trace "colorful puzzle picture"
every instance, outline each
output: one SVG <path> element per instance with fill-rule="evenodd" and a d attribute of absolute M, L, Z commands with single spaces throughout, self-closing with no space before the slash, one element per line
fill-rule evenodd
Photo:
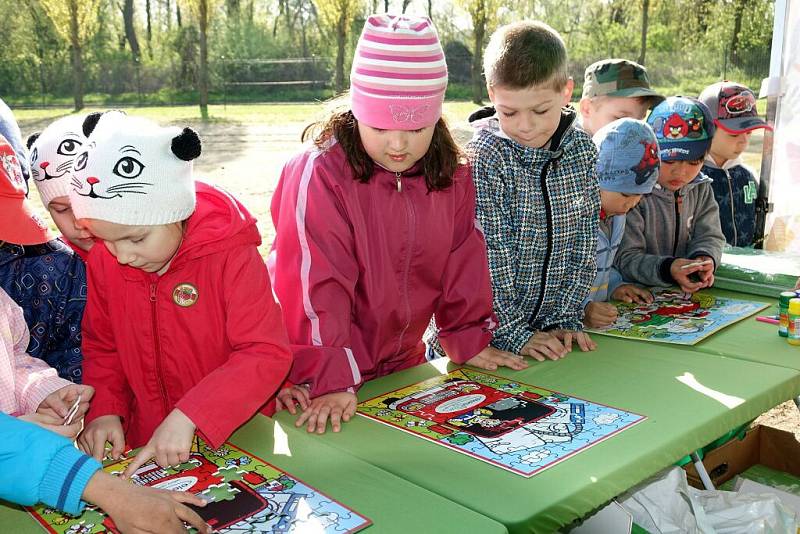
<path fill-rule="evenodd" d="M 646 419 L 644 416 L 466 368 L 462 368 L 373 398 L 357 405 L 359 414 L 524 476 L 530 477 Z"/>
<path fill-rule="evenodd" d="M 723 298 L 701 291 L 693 294 L 685 293 L 678 289 L 653 288 L 654 301 L 650 304 L 642 304 L 614 302 L 619 314 L 615 323 L 605 328 L 586 330 L 599 334 L 658 342 L 693 345 L 722 329 L 743 319 L 767 307 L 766 303 Z"/>
<path fill-rule="evenodd" d="M 231 534 L 292 533 L 336 534 L 353 533 L 370 525 L 371 521 L 305 484 L 291 475 L 228 443 L 215 450 L 197 438 L 188 462 L 176 467 L 162 468 L 153 462 L 144 465 L 132 477 L 133 483 L 167 490 L 188 491 L 200 496 L 209 503 L 203 508 L 195 507 L 195 511 L 219 533 Z M 41 506 L 26 509 L 48 532 L 60 534 L 118 533 L 112 520 L 97 508 L 88 507 L 80 517 L 72 517 Z M 113 474 L 122 473 L 134 456 L 134 450 L 125 459 L 106 465 L 104 470 Z"/>

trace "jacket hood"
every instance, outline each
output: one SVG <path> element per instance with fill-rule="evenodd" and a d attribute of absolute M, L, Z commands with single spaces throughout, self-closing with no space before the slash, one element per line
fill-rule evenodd
<path fill-rule="evenodd" d="M 732 160 L 728 160 L 721 166 L 717 165 L 710 153 L 705 156 L 704 164 L 712 168 L 716 169 L 727 170 L 731 168 L 736 166 L 743 165 L 742 157 L 740 156 Z"/>
<path fill-rule="evenodd" d="M 700 171 L 697 176 L 690 182 L 680 189 L 682 195 L 686 195 L 691 190 L 704 183 L 712 183 L 713 179 Z M 653 188 L 653 193 L 663 196 L 673 196 L 673 192 L 661 186 L 660 184 L 656 183 Z"/>
<path fill-rule="evenodd" d="M 239 201 L 223 189 L 198 181 L 196 185 L 197 204 L 195 211 L 186 222 L 183 242 L 174 261 L 191 260 L 239 245 L 248 244 L 261 245 L 261 237 L 256 225 L 256 220 Z"/>

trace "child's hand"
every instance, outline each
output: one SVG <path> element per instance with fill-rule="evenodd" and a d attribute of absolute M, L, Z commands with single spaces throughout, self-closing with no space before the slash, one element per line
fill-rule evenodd
<path fill-rule="evenodd" d="M 72 417 L 73 422 L 79 422 L 88 411 L 90 401 L 94 394 L 94 388 L 87 385 L 72 384 L 61 388 L 50 394 L 40 403 L 37 409 L 37 413 L 55 417 L 60 417 L 63 423 L 68 415 L 74 403 L 79 397 L 81 399 L 76 412 Z"/>
<path fill-rule="evenodd" d="M 148 443 L 138 452 L 136 456 L 124 471 L 123 477 L 129 477 L 144 464 L 151 459 L 155 458 L 157 464 L 162 467 L 175 466 L 188 461 L 196 427 L 194 423 L 181 411 L 175 407 L 156 429 Z"/>
<path fill-rule="evenodd" d="M 615 289 L 611 296 L 612 299 L 619 301 L 628 303 L 647 304 L 652 303 L 654 299 L 652 294 L 648 289 L 632 284 L 622 284 Z"/>
<path fill-rule="evenodd" d="M 616 321 L 618 314 L 616 307 L 606 302 L 600 302 L 590 301 L 584 309 L 585 314 L 583 323 L 588 327 L 593 328 L 598 328 L 608 326 L 612 324 Z"/>
<path fill-rule="evenodd" d="M 701 269 L 697 271 L 700 278 L 704 285 L 703 287 L 712 287 L 714 280 L 714 268 L 715 264 L 712 258 L 708 256 L 700 256 L 695 258 L 695 261 L 702 262 L 709 262 L 708 264 L 701 266 Z"/>
<path fill-rule="evenodd" d="M 693 293 L 707 286 L 701 277 L 698 281 L 693 281 L 690 277 L 693 273 L 697 272 L 699 276 L 703 276 L 698 273 L 708 267 L 711 267 L 713 271 L 713 264 L 708 266 L 702 266 L 696 265 L 686 268 L 682 268 L 682 266 L 697 263 L 704 260 L 696 259 L 676 258 L 672 263 L 670 267 L 670 273 L 672 277 L 684 292 Z"/>
<path fill-rule="evenodd" d="M 502 351 L 489 345 L 465 363 L 472 366 L 487 370 L 496 370 L 499 366 L 503 366 L 518 370 L 527 368 L 528 366 L 521 355 L 516 355 L 509 352 Z"/>
<path fill-rule="evenodd" d="M 310 397 L 308 388 L 301 386 L 294 385 L 290 387 L 282 389 L 276 396 L 276 412 L 286 408 L 292 416 L 297 413 L 296 407 L 298 404 L 303 412 L 308 408 L 310 401 Z"/>
<path fill-rule="evenodd" d="M 74 440 L 80 431 L 82 426 L 82 421 L 78 420 L 69 425 L 63 425 L 64 419 L 59 417 L 46 414 L 35 413 L 19 416 L 18 419 L 33 423 L 48 430 Z"/>
<path fill-rule="evenodd" d="M 77 442 L 80 450 L 87 454 L 93 456 L 97 461 L 102 461 L 105 455 L 105 446 L 107 441 L 111 443 L 112 449 L 110 454 L 112 458 L 118 459 L 124 451 L 125 445 L 125 439 L 120 417 L 116 415 L 106 415 L 93 420 L 89 423 L 81 434 Z"/>
<path fill-rule="evenodd" d="M 548 332 L 536 332 L 530 338 L 520 351 L 521 355 L 531 357 L 542 363 L 546 359 L 556 360 L 561 358 L 566 355 L 566 350 L 563 344 L 555 336 Z"/>
<path fill-rule="evenodd" d="M 567 352 L 571 352 L 573 342 L 577 343 L 582 352 L 594 351 L 597 347 L 596 343 L 584 332 L 571 330 L 554 330 L 550 332 L 563 343 Z"/>
<path fill-rule="evenodd" d="M 342 420 L 346 422 L 356 413 L 357 398 L 354 393 L 346 392 L 338 392 L 325 394 L 311 400 L 309 407 L 297 418 L 296 427 L 300 427 L 307 422 L 307 431 L 323 434 L 326 429 L 328 418 L 330 419 L 333 432 L 340 432 Z"/>
<path fill-rule="evenodd" d="M 102 471 L 97 471 L 90 479 L 84 490 L 83 499 L 100 507 L 111 517 L 120 532 L 151 533 L 186 533 L 184 522 L 195 528 L 200 533 L 208 533 L 212 530 L 199 515 L 184 504 L 202 507 L 207 504 L 204 499 L 187 492 L 160 490 L 139 486 L 112 476 Z"/>

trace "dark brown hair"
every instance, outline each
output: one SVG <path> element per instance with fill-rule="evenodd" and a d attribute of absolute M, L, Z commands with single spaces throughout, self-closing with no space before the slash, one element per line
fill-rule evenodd
<path fill-rule="evenodd" d="M 567 70 L 567 52 L 563 41 L 557 31 L 544 23 L 536 21 L 522 21 L 500 27 L 492 35 L 484 53 L 484 72 L 488 86 L 502 86 L 512 90 L 525 89 L 536 85 L 547 84 L 556 91 L 563 89 L 569 78 Z"/>
<path fill-rule="evenodd" d="M 310 124 L 304 130 L 301 136 L 301 140 L 313 139 L 314 145 L 321 150 L 327 149 L 333 139 L 341 145 L 348 163 L 353 170 L 354 178 L 363 183 L 368 183 L 374 171 L 375 163 L 368 155 L 362 143 L 358 130 L 358 122 L 351 110 L 342 111 L 336 111 L 326 120 Z M 436 124 L 428 151 L 418 162 L 419 168 L 425 179 L 428 191 L 444 190 L 452 185 L 454 175 L 459 164 L 464 161 L 463 155 L 451 134 L 444 118 L 440 118 Z"/>

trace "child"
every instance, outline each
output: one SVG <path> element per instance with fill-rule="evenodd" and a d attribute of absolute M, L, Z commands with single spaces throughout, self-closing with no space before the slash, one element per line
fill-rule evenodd
<path fill-rule="evenodd" d="M 92 387 L 74 384 L 57 376 L 57 372 L 41 360 L 30 356 L 26 352 L 29 341 L 29 334 L 21 308 L 0 288 L 0 412 L 23 419 L 73 439 L 81 429 L 81 421 L 87 410 L 94 391 Z M 77 400 L 79 403 L 74 414 L 69 413 Z"/>
<path fill-rule="evenodd" d="M 627 117 L 644 120 L 647 110 L 664 100 L 663 96 L 651 89 L 646 69 L 637 63 L 623 59 L 606 59 L 594 63 L 586 68 L 582 97 L 580 101 L 581 126 L 591 137 L 602 127 L 617 119 Z"/>
<path fill-rule="evenodd" d="M 693 292 L 712 285 L 714 280 L 713 273 L 721 258 L 724 239 L 720 226 L 718 207 L 708 178 L 699 171 L 708 152 L 715 129 L 707 107 L 696 99 L 683 97 L 670 97 L 654 108 L 647 121 L 653 127 L 659 143 L 661 166 L 658 181 L 651 194 L 645 195 L 637 207 L 628 212 L 624 236 L 614 264 L 625 279 L 650 286 L 679 285 L 684 292 Z"/>
<path fill-rule="evenodd" d="M 716 128 L 709 153 L 701 171 L 714 181 L 710 184 L 719 207 L 721 227 L 728 244 L 740 247 L 754 246 L 755 230 L 755 211 L 758 186 L 752 171 L 744 165 L 740 157 L 747 148 L 752 131 L 759 128 L 772 129 L 764 120 L 758 117 L 755 94 L 743 85 L 727 81 L 713 84 L 703 90 L 699 98 L 709 109 Z"/>
<path fill-rule="evenodd" d="M 78 222 L 105 245 L 94 247 L 88 261 L 89 296 L 83 326 L 86 380 L 98 389 L 78 445 L 97 459 L 103 458 L 106 440 L 112 442 L 112 457 L 120 456 L 126 441 L 132 447 L 145 446 L 125 471 L 128 476 L 153 456 L 161 467 L 186 461 L 196 429 L 214 449 L 268 401 L 288 373 L 291 357 L 278 307 L 273 299 L 266 267 L 257 249 L 261 239 L 254 220 L 241 204 L 223 190 L 192 180 L 192 160 L 200 155 L 200 138 L 189 128 L 161 127 L 150 121 L 114 112 L 89 115 L 83 129 L 89 135 L 85 149 L 76 157 L 70 201 Z"/>
<path fill-rule="evenodd" d="M 477 216 L 486 237 L 494 298 L 494 308 L 501 320 L 492 344 L 497 348 L 539 359 L 561 357 L 570 350 L 574 339 L 583 351 L 595 349 L 595 343 L 582 331 L 583 303 L 596 273 L 595 253 L 600 204 L 595 170 L 597 151 L 589 136 L 574 127 L 575 111 L 566 107 L 572 94 L 573 82 L 567 73 L 567 54 L 563 41 L 556 31 L 541 22 L 519 22 L 499 28 L 492 36 L 483 58 L 489 96 L 494 106 L 473 114 L 470 119 L 477 130 L 468 146 L 468 156 L 472 165 L 477 193 Z"/>
<path fill-rule="evenodd" d="M 5 137 L 17 156 L 25 182 L 29 180 L 29 167 L 27 155 L 25 152 L 25 145 L 23 144 L 21 131 L 11 109 L 6 104 L 1 98 L 0 101 L 0 136 Z"/>
<path fill-rule="evenodd" d="M 0 413 L 0 435 L 4 436 L 0 443 L 0 499 L 28 506 L 40 503 L 71 515 L 80 515 L 88 501 L 98 506 L 111 517 L 120 532 L 134 532 L 185 533 L 184 520 L 200 532 L 208 534 L 212 530 L 196 513 L 182 503 L 202 507 L 206 505 L 205 499 L 187 492 L 162 490 L 135 485 L 104 472 L 100 463 L 78 451 L 71 441 L 18 419 Z"/>
<path fill-rule="evenodd" d="M 425 362 L 422 336 L 434 312 L 440 329 L 440 341 L 451 360 L 493 370 L 502 364 L 518 369 L 526 366 L 520 358 L 489 347 L 495 322 L 484 241 L 474 221 L 474 192 L 468 168 L 460 162 L 460 153 L 441 116 L 447 73 L 443 52 L 429 18 L 373 14 L 368 20 L 358 43 L 351 74 L 351 109 L 331 115 L 314 140 L 314 147 L 290 160 L 285 166 L 270 208 L 277 233 L 270 258 L 274 287 L 281 304 L 295 357 L 290 382 L 307 386 L 312 402 L 300 401 L 304 410 L 296 425 L 307 423 L 307 431 L 324 433 L 329 416 L 334 432 L 355 413 L 356 390 L 364 381 Z M 294 401 L 283 402 L 294 414 Z"/>
<path fill-rule="evenodd" d="M 62 235 L 62 239 L 85 261 L 88 253 L 94 242 L 86 230 L 78 227 L 69 202 L 68 194 L 73 162 L 86 140 L 82 130 L 82 125 L 85 119 L 85 115 L 70 115 L 48 125 L 42 132 L 31 135 L 27 141 L 27 146 L 30 151 L 31 174 L 42 201 Z"/>
<path fill-rule="evenodd" d="M 18 156 L 4 138 L 0 137 L 0 287 L 22 308 L 31 336 L 31 342 L 26 351 L 32 356 L 42 359 L 63 378 L 77 383 L 81 383 L 81 322 L 86 295 L 85 270 L 83 263 L 64 243 L 56 239 L 25 197 L 26 185 L 22 174 Z"/>
<path fill-rule="evenodd" d="M 625 227 L 625 214 L 637 205 L 643 195 L 650 193 L 658 177 L 659 167 L 658 145 L 654 132 L 645 122 L 628 118 L 616 120 L 600 129 L 593 138 L 599 153 L 597 171 L 600 188 L 601 206 L 597 251 L 597 274 L 589 295 L 586 299 L 584 325 L 594 328 L 608 326 L 617 319 L 616 307 L 604 301 L 611 299 L 627 302 L 652 302 L 651 292 L 632 284 L 625 284 L 618 270 L 613 267 L 614 257 L 622 239 Z"/>

